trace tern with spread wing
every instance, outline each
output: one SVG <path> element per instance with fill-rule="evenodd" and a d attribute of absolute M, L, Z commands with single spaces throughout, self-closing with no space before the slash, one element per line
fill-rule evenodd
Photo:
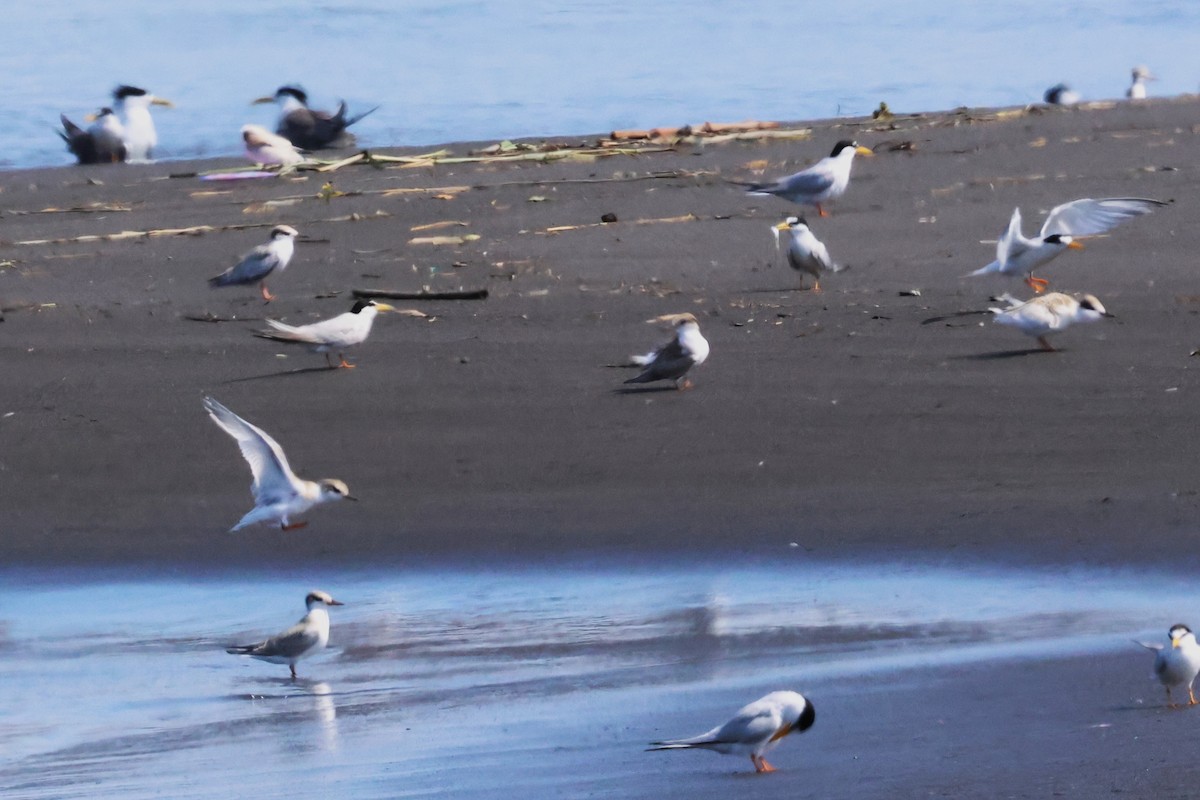
<path fill-rule="evenodd" d="M 345 483 L 336 479 L 313 481 L 300 478 L 294 474 L 280 445 L 263 430 L 241 418 L 211 397 L 205 397 L 202 403 L 212 418 L 222 429 L 236 440 L 243 456 L 251 468 L 253 479 L 251 490 L 255 499 L 255 507 L 242 518 L 230 531 L 235 531 L 259 522 L 277 522 L 282 530 L 291 530 L 303 527 L 308 523 L 302 521 L 292 523 L 289 518 L 304 513 L 316 505 L 346 499 L 355 500 Z"/>
<path fill-rule="evenodd" d="M 308 612 L 298 623 L 274 636 L 256 644 L 228 647 L 226 652 L 233 655 L 245 655 L 271 663 L 288 665 L 293 680 L 297 679 L 296 662 L 315 654 L 326 648 L 330 632 L 330 618 L 326 606 L 341 606 L 342 604 L 324 591 L 313 591 L 308 594 L 305 601 Z"/>
<path fill-rule="evenodd" d="M 776 769 L 763 758 L 766 752 L 776 746 L 790 733 L 807 731 L 815 722 L 814 706 L 802 695 L 793 691 L 775 691 L 742 708 L 730 720 L 706 733 L 691 738 L 654 742 L 649 751 L 677 749 L 704 749 L 727 755 L 748 755 L 755 767 L 756 772 L 771 772 Z"/>
<path fill-rule="evenodd" d="M 344 350 L 365 341 L 369 335 L 377 313 L 395 310 L 390 305 L 369 300 L 358 300 L 350 311 L 329 319 L 301 326 L 293 326 L 271 319 L 266 320 L 271 329 L 254 333 L 258 337 L 271 340 L 308 345 L 314 352 L 325 353 L 329 367 L 352 368 L 356 366 L 347 362 L 344 355 Z M 341 362 L 335 366 L 330 359 L 330 353 L 336 351 Z"/>
<path fill-rule="evenodd" d="M 758 195 L 773 195 L 797 204 L 815 207 L 821 217 L 828 216 L 821 203 L 841 197 L 848 187 L 853 159 L 856 154 L 871 156 L 873 151 L 850 140 L 840 140 L 835 146 L 830 156 L 824 158 L 805 170 L 769 183 L 745 184 L 747 193 Z"/>
<path fill-rule="evenodd" d="M 94 116 L 90 115 L 87 120 L 91 123 L 86 130 L 79 127 L 64 115 L 59 115 L 64 129 L 58 132 L 61 138 L 66 142 L 68 150 L 75 156 L 79 164 L 117 163 L 126 161 L 127 152 L 124 140 L 124 128 L 117 116 L 111 108 L 106 107 L 101 109 Z"/>
<path fill-rule="evenodd" d="M 1037 292 L 1043 291 L 1049 282 L 1033 276 L 1033 271 L 1042 267 L 1069 249 L 1084 249 L 1078 238 L 1104 234 L 1125 221 L 1147 214 L 1168 203 L 1159 200 L 1140 198 L 1115 198 L 1095 199 L 1085 198 L 1058 205 L 1051 210 L 1036 238 L 1025 237 L 1021 230 L 1021 216 L 1019 208 L 1014 209 L 1008 228 L 997 242 L 996 260 L 968 275 L 970 277 L 991 274 L 1010 276 L 1024 276 L 1027 284 Z"/>

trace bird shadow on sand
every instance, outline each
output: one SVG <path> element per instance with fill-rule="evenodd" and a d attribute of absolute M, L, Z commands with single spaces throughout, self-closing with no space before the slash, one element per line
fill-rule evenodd
<path fill-rule="evenodd" d="M 312 367 L 301 368 L 269 373 L 265 374 L 232 379 L 224 382 L 226 384 L 233 384 L 243 382 L 276 378 L 290 377 L 316 373 L 329 373 L 342 371 L 341 368 L 334 366 L 318 366 Z"/>
<path fill-rule="evenodd" d="M 613 394 L 624 395 L 628 395 L 647 394 L 669 392 L 675 393 L 681 391 L 673 385 L 661 385 L 657 386 L 625 386 L 617 387 L 612 390 Z"/>
<path fill-rule="evenodd" d="M 1001 351 L 985 353 L 956 356 L 952 358 L 959 360 L 988 361 L 993 360 L 1002 360 L 1021 357 L 1055 353 L 1060 351 L 1049 351 L 1038 348 L 1030 348 L 1026 349 Z"/>

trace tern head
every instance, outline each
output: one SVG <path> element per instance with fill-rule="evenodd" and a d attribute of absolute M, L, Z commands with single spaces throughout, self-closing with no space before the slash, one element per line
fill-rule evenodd
<path fill-rule="evenodd" d="M 1068 249 L 1079 250 L 1085 249 L 1083 244 L 1067 234 L 1053 234 L 1042 239 L 1044 243 L 1062 246 Z"/>
<path fill-rule="evenodd" d="M 1135 82 L 1141 80 L 1157 80 L 1156 76 L 1152 74 L 1147 66 L 1143 65 L 1137 65 L 1132 70 L 1132 77 Z"/>
<path fill-rule="evenodd" d="M 318 483 L 320 493 L 316 502 L 326 502 L 343 499 L 357 501 L 357 498 L 349 494 L 348 486 L 343 481 L 336 479 L 322 479 Z"/>
<path fill-rule="evenodd" d="M 299 235 L 298 230 L 286 225 L 279 225 L 272 228 L 270 236 L 271 240 L 276 240 L 283 237 L 289 237 L 293 239 Z"/>
<path fill-rule="evenodd" d="M 289 86 L 281 86 L 273 95 L 260 97 L 251 102 L 254 105 L 260 104 L 279 103 L 282 107 L 291 104 L 307 107 L 308 99 L 306 92 L 298 86 Z"/>
<path fill-rule="evenodd" d="M 373 308 L 378 312 L 395 311 L 395 308 L 388 304 L 382 303 L 378 303 L 373 300 L 359 300 L 353 306 L 350 313 L 357 314 L 368 308 Z"/>
<path fill-rule="evenodd" d="M 799 228 L 808 226 L 806 219 L 802 216 L 789 216 L 783 221 L 777 224 L 774 228 L 779 231 Z"/>
<path fill-rule="evenodd" d="M 1094 295 L 1086 294 L 1080 300 L 1080 311 L 1086 313 L 1088 317 L 1096 318 L 1105 317 L 1111 318 L 1115 316 L 1107 312 L 1102 304 Z"/>
<path fill-rule="evenodd" d="M 174 107 L 171 101 L 152 95 L 144 89 L 127 85 L 119 85 L 113 92 L 113 98 L 119 104 L 147 107 L 151 105 L 159 105 L 167 107 Z"/>
<path fill-rule="evenodd" d="M 811 701 L 806 698 L 804 708 L 797 720 L 792 727 L 792 731 L 799 733 L 807 730 L 815 723 L 815 709 Z"/>
<path fill-rule="evenodd" d="M 1173 648 L 1178 648 L 1189 637 L 1195 638 L 1193 633 L 1189 627 L 1183 624 L 1176 624 L 1169 629 L 1169 634 Z"/>
<path fill-rule="evenodd" d="M 326 592 L 318 590 L 314 590 L 308 594 L 305 601 L 309 611 L 316 605 L 340 606 L 345 604 L 336 600 Z"/>
<path fill-rule="evenodd" d="M 852 151 L 851 155 L 856 154 L 867 156 L 872 156 L 873 152 L 868 148 L 859 145 L 855 142 L 850 140 L 840 140 L 835 144 L 830 157 L 836 158 L 844 151 L 848 149 Z"/>

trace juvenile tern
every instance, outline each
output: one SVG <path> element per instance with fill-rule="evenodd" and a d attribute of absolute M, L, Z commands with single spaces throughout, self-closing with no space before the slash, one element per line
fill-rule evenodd
<path fill-rule="evenodd" d="M 124 112 L 124 136 L 128 160 L 135 162 L 149 161 L 157 144 L 157 134 L 150 110 L 151 105 L 174 107 L 170 101 L 150 94 L 144 89 L 125 85 L 121 85 L 114 90 L 113 96 L 117 109 Z"/>
<path fill-rule="evenodd" d="M 279 225 L 272 229 L 269 243 L 254 248 L 243 255 L 238 263 L 221 274 L 209 279 L 210 287 L 218 287 L 259 283 L 261 295 L 266 303 L 274 300 L 275 296 L 270 293 L 265 282 L 267 277 L 276 272 L 282 272 L 289 264 L 294 252 L 294 240 L 300 234 L 293 228 L 286 225 Z"/>
<path fill-rule="evenodd" d="M 649 355 L 634 358 L 635 363 L 644 363 L 644 370 L 636 376 L 625 381 L 626 384 L 645 383 L 661 380 L 675 380 L 678 389 L 687 389 L 693 385 L 684 377 L 692 367 L 702 364 L 709 354 L 709 344 L 700 332 L 698 322 L 692 313 L 672 315 L 676 335 Z"/>
<path fill-rule="evenodd" d="M 288 139 L 272 133 L 261 126 L 249 124 L 242 127 L 241 132 L 245 148 L 245 155 L 252 163 L 260 165 L 277 165 L 285 167 L 292 166 L 303 162 L 305 158 Z"/>
<path fill-rule="evenodd" d="M 1094 322 L 1106 317 L 1112 317 L 1094 295 L 1087 294 L 1078 300 L 1070 295 L 1055 292 L 1034 297 L 1024 302 L 1005 296 L 1010 303 L 1006 309 L 991 308 L 995 323 L 1017 328 L 1027 335 L 1036 337 L 1043 350 L 1054 352 L 1055 348 L 1045 339 L 1047 335 L 1059 332 L 1078 322 Z"/>
<path fill-rule="evenodd" d="M 1065 83 L 1060 83 L 1046 90 L 1044 94 L 1044 100 L 1047 104 L 1058 105 L 1075 105 L 1081 102 L 1081 95 L 1077 92 L 1073 90 Z"/>
<path fill-rule="evenodd" d="M 271 319 L 265 320 L 272 329 L 254 333 L 258 337 L 276 341 L 305 344 L 315 352 L 325 353 L 329 367 L 352 368 L 356 365 L 346 362 L 343 351 L 366 340 L 369 335 L 375 318 L 379 312 L 394 311 L 392 306 L 370 300 L 358 300 L 350 311 L 329 319 L 301 326 L 293 326 Z M 340 364 L 334 365 L 329 356 L 334 350 L 338 353 Z"/>
<path fill-rule="evenodd" d="M 846 190 L 849 181 L 853 159 L 856 154 L 868 156 L 873 155 L 871 150 L 849 140 L 840 140 L 835 146 L 830 155 L 804 170 L 772 182 L 745 184 L 747 193 L 758 195 L 774 195 L 797 204 L 814 206 L 821 217 L 828 216 L 821 203 L 840 197 Z"/>
<path fill-rule="evenodd" d="M 1150 72 L 1149 68 L 1143 65 L 1138 65 L 1132 69 L 1132 83 L 1126 94 L 1127 98 L 1133 100 L 1141 100 L 1146 99 L 1147 95 L 1146 81 L 1159 80 Z"/>
<path fill-rule="evenodd" d="M 227 648 L 226 652 L 235 655 L 245 655 L 271 663 L 288 665 L 293 681 L 297 678 L 296 663 L 327 648 L 330 630 L 330 617 L 326 606 L 342 606 L 342 602 L 336 600 L 324 591 L 313 591 L 308 594 L 305 601 L 308 612 L 299 622 L 287 629 L 259 643 Z"/>
<path fill-rule="evenodd" d="M 252 104 L 277 103 L 280 109 L 280 113 L 275 132 L 290 141 L 295 146 L 308 151 L 339 145 L 347 128 L 378 109 L 374 108 L 350 118 L 346 118 L 347 104 L 341 100 L 335 113 L 310 109 L 306 93 L 297 86 L 282 86 L 273 95 L 255 99 Z"/>
<path fill-rule="evenodd" d="M 1190 628 L 1183 624 L 1176 624 L 1169 629 L 1170 649 L 1165 648 L 1163 644 L 1137 643 L 1148 649 L 1156 652 L 1152 676 L 1158 679 L 1166 689 L 1167 706 L 1177 707 L 1172 700 L 1171 691 L 1173 687 L 1186 686 L 1189 696 L 1189 705 L 1196 705 L 1197 701 L 1193 689 L 1193 683 L 1200 671 L 1200 646 Z"/>
<path fill-rule="evenodd" d="M 344 499 L 355 500 L 344 482 L 334 479 L 326 479 L 316 482 L 299 478 L 291 470 L 283 450 L 275 440 L 262 430 L 238 416 L 211 397 L 205 397 L 202 403 L 212 418 L 222 429 L 236 440 L 243 456 L 250 466 L 253 477 L 252 490 L 256 505 L 230 531 L 235 531 L 258 522 L 277 521 L 282 530 L 292 530 L 308 525 L 303 521 L 291 523 L 289 518 L 306 512 L 315 505 Z"/>
<path fill-rule="evenodd" d="M 776 746 L 789 733 L 806 731 L 815 721 L 815 708 L 805 697 L 795 691 L 775 691 L 742 708 L 730 720 L 706 733 L 691 738 L 654 742 L 649 751 L 676 749 L 705 749 L 728 755 L 748 755 L 758 772 L 772 772 L 776 769 L 765 760 L 764 753 Z"/>
<path fill-rule="evenodd" d="M 968 275 L 970 277 L 991 274 L 1010 276 L 1024 275 L 1026 283 L 1037 292 L 1043 291 L 1049 282 L 1044 279 L 1034 277 L 1032 273 L 1069 249 L 1084 249 L 1078 238 L 1102 234 L 1130 219 L 1147 214 L 1168 203 L 1159 200 L 1139 198 L 1112 198 L 1096 199 L 1084 198 L 1056 206 L 1050 212 L 1036 238 L 1026 238 L 1021 231 L 1021 216 L 1019 208 L 1014 209 L 1008 228 L 998 241 L 996 248 L 996 260 Z"/>
<path fill-rule="evenodd" d="M 792 216 L 772 227 L 775 232 L 790 231 L 787 253 L 788 264 L 795 270 L 801 273 L 801 289 L 803 289 L 803 274 L 808 274 L 814 277 L 813 292 L 821 292 L 819 280 L 823 272 L 840 272 L 842 268 L 834 263 L 825 245 L 815 237 L 804 218 Z"/>
<path fill-rule="evenodd" d="M 64 115 L 59 115 L 64 129 L 58 132 L 60 136 L 67 144 L 68 150 L 75 155 L 79 164 L 114 163 L 125 162 L 127 154 L 124 138 L 124 129 L 118 118 L 111 108 L 106 107 L 100 109 L 96 115 L 88 117 L 89 127 L 85 130 L 72 122 Z"/>

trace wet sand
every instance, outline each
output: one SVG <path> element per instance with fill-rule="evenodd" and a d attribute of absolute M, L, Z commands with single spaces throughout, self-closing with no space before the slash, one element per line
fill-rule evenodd
<path fill-rule="evenodd" d="M 198 566 L 268 571 L 284 564 L 486 562 L 591 554 L 668 564 L 685 555 L 1195 567 L 1197 101 L 1187 98 L 1110 108 L 996 116 L 992 111 L 895 119 L 895 130 L 866 121 L 815 122 L 810 140 L 707 145 L 591 161 L 440 166 L 414 170 L 343 169 L 331 181 L 352 195 L 316 198 L 325 176 L 216 184 L 168 175 L 239 165 L 236 161 L 0 173 L 0 563 L 113 564 L 188 572 Z M 1072 658 L 924 673 L 920 693 L 880 685 L 827 688 L 847 702 L 780 757 L 795 778 L 754 785 L 861 794 L 1094 795 L 1118 786 L 1144 795 L 1186 783 L 1191 715 L 1123 715 L 1121 697 L 1147 688 L 1141 666 L 1128 690 L 1127 659 Z M 975 322 L 921 326 L 922 319 L 968 309 L 984 309 L 991 294 L 1024 287 L 964 275 L 991 259 L 1013 207 L 1021 206 L 1029 233 L 1054 204 L 1086 196 L 1142 196 L 1174 201 L 1044 270 L 1055 289 L 1096 293 L 1117 319 L 1069 330 L 1046 355 L 1013 330 Z M 745 197 L 730 181 L 789 174 L 851 135 L 880 152 L 857 162 L 849 191 L 816 233 L 849 269 L 824 281 L 822 294 L 795 291 L 797 276 L 774 254 L 768 227 L 795 208 L 774 198 Z M 200 397 L 211 394 L 279 439 L 300 475 L 342 477 L 361 500 L 312 513 L 301 534 L 224 531 L 250 508 L 248 472 L 233 443 L 207 419 Z M 401 301 L 433 318 L 381 317 L 354 370 L 314 371 L 322 356 L 284 349 L 251 336 L 266 315 L 300 323 L 346 311 L 351 289 L 489 289 L 486 301 Z M 666 312 L 695 312 L 713 348 L 691 391 L 618 392 L 629 372 L 611 367 L 666 335 L 643 321 Z M 309 239 L 263 305 L 252 288 L 209 291 L 205 279 L 260 242 L 272 224 L 293 224 Z M 703 754 L 622 754 L 605 782 L 626 778 L 620 763 L 654 764 L 638 781 L 686 775 L 723 797 L 736 767 Z M 124 231 L 210 225 L 256 227 L 114 241 L 58 241 Z M 886 762 L 860 793 L 849 760 L 855 742 Z M 457 247 L 409 244 L 410 238 L 464 232 L 481 237 Z M 1135 719 L 1128 736 L 1088 726 L 1114 718 Z M 894 707 L 893 736 L 861 730 Z M 692 713 L 663 725 L 682 734 L 712 714 Z M 705 695 L 712 708 L 733 710 L 743 697 Z M 464 227 L 413 229 L 451 219 Z"/>

